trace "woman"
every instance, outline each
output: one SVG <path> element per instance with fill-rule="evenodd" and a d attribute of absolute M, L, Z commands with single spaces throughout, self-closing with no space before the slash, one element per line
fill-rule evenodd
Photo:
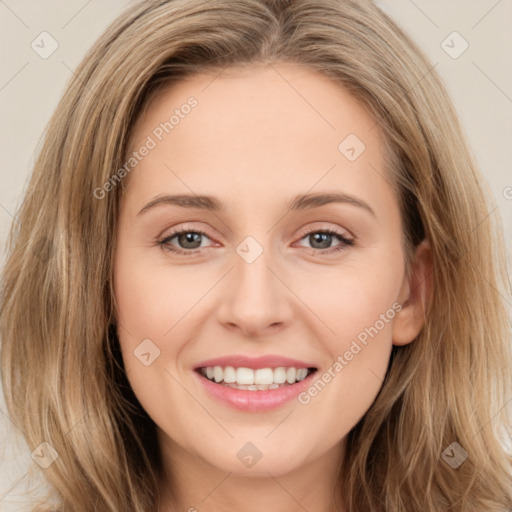
<path fill-rule="evenodd" d="M 506 278 L 501 235 L 493 231 L 487 198 L 447 94 L 421 52 L 390 19 L 369 2 L 329 0 L 159 1 L 136 3 L 108 28 L 82 63 L 52 119 L 9 245 L 10 255 L 4 272 L 1 321 L 3 378 L 10 415 L 23 430 L 59 500 L 58 510 L 215 511 L 233 510 L 398 511 L 504 511 L 512 507 L 511 458 L 500 442 L 499 427 L 506 423 L 503 408 L 510 388 L 509 324 L 500 290 Z"/>

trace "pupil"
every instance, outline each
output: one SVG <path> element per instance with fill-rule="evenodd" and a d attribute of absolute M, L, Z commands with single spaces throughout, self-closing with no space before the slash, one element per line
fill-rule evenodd
<path fill-rule="evenodd" d="M 194 233 L 188 232 L 190 233 L 185 233 L 179 236 L 179 242 L 184 248 L 188 248 L 192 249 L 200 247 L 201 243 L 200 237 L 202 236 L 198 233 Z M 192 246 L 188 245 L 192 243 Z"/>
<path fill-rule="evenodd" d="M 321 249 L 322 248 L 329 248 L 332 236 L 333 235 L 331 235 L 327 233 L 316 233 L 310 236 L 313 238 L 310 241 L 312 247 Z M 313 242 L 317 243 L 315 242 L 319 241 L 321 245 L 320 247 L 315 247 Z"/>

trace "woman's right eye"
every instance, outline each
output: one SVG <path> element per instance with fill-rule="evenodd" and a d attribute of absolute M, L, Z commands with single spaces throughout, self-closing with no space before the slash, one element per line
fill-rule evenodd
<path fill-rule="evenodd" d="M 201 238 L 204 237 L 209 238 L 204 232 L 196 230 L 179 230 L 166 236 L 162 239 L 158 241 L 159 245 L 166 250 L 183 255 L 195 254 L 195 250 L 203 247 Z M 179 245 L 178 248 L 170 242 L 175 239 Z"/>

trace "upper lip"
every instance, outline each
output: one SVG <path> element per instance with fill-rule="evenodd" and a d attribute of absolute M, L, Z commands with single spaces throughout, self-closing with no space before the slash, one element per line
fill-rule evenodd
<path fill-rule="evenodd" d="M 264 356 L 256 357 L 250 357 L 243 355 L 233 355 L 210 359 L 201 362 L 195 365 L 194 369 L 197 370 L 201 368 L 218 366 L 225 367 L 229 366 L 237 368 L 242 367 L 253 369 L 286 367 L 305 368 L 317 368 L 314 364 L 307 362 L 278 355 L 269 354 Z"/>

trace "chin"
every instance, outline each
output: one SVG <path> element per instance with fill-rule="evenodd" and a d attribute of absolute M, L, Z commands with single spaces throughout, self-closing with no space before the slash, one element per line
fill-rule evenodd
<path fill-rule="evenodd" d="M 269 473 L 273 476 L 283 475 L 292 472 L 306 462 L 299 454 L 299 447 L 283 446 L 284 449 L 280 451 L 272 446 L 265 447 L 263 442 L 259 443 L 232 441 L 231 444 L 235 446 L 226 447 L 220 453 L 216 453 L 218 446 L 207 451 L 207 456 L 203 457 L 209 464 L 222 471 L 231 473 L 242 476 L 268 477 Z"/>

